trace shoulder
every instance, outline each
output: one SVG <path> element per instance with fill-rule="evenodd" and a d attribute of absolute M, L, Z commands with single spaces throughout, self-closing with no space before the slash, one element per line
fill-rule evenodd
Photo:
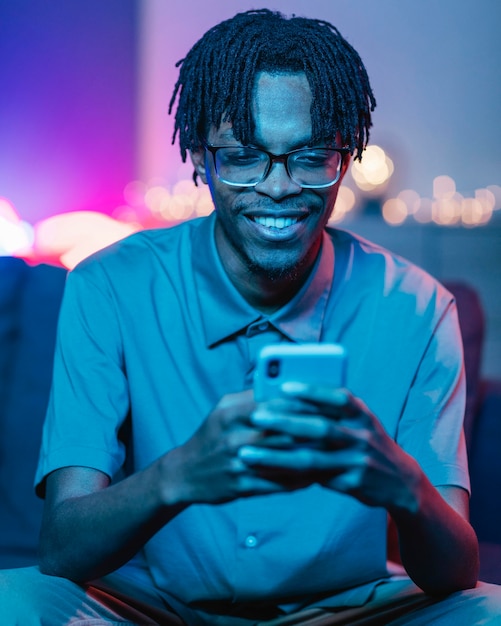
<path fill-rule="evenodd" d="M 448 308 L 454 299 L 451 293 L 434 277 L 410 261 L 373 242 L 351 232 L 337 229 L 327 229 L 327 233 L 332 239 L 335 251 L 337 280 L 359 290 L 371 293 L 375 304 L 380 299 L 381 305 L 411 308 L 417 313 L 422 314 L 426 311 L 433 312 L 435 317 Z"/>
<path fill-rule="evenodd" d="M 69 282 L 80 279 L 99 281 L 106 279 L 114 283 L 122 281 L 128 282 L 137 277 L 156 273 L 161 266 L 162 272 L 180 263 L 185 263 L 191 257 L 191 243 L 193 234 L 199 227 L 204 218 L 198 218 L 172 227 L 138 231 L 91 255 L 79 263 L 69 274 Z"/>
<path fill-rule="evenodd" d="M 139 231 L 120 240 L 111 245 L 106 247 L 84 259 L 75 269 L 82 272 L 98 264 L 105 265 L 111 265 L 140 260 L 145 258 L 144 255 L 151 256 L 176 253 L 180 246 L 189 242 L 193 231 L 200 223 L 201 219 L 187 221 L 176 226 Z"/>

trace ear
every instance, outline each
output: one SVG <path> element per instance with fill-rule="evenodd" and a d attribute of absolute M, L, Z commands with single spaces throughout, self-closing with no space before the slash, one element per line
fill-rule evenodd
<path fill-rule="evenodd" d="M 199 176 L 203 183 L 207 184 L 206 168 L 205 163 L 205 150 L 200 149 L 195 151 L 189 151 L 190 157 L 194 167 L 196 174 Z"/>

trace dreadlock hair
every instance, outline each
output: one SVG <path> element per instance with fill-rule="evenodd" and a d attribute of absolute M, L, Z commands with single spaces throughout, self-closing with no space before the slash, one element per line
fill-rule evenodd
<path fill-rule="evenodd" d="M 365 68 L 358 54 L 333 25 L 326 21 L 293 16 L 289 19 L 279 12 L 262 9 L 239 13 L 211 28 L 175 66 L 181 67 L 169 106 L 169 115 L 179 95 L 172 144 L 178 132 L 181 155 L 184 163 L 187 150 L 199 150 L 202 144 L 201 140 L 212 126 L 219 127 L 222 122 L 231 122 L 235 139 L 245 144 L 251 143 L 254 127 L 250 106 L 256 73 L 261 72 L 277 73 L 288 72 L 305 72 L 313 97 L 311 109 L 312 131 L 311 145 L 324 141 L 334 142 L 339 132 L 343 143 L 359 160 L 368 141 L 371 116 L 376 104 Z"/>

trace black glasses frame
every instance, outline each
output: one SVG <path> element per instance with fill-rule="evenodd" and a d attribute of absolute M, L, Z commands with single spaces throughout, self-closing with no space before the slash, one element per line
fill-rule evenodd
<path fill-rule="evenodd" d="M 224 145 L 216 146 L 209 144 L 206 140 L 202 140 L 202 144 L 205 149 L 212 154 L 213 161 L 215 170 L 219 180 L 230 186 L 241 187 L 253 187 L 264 181 L 268 175 L 274 163 L 283 163 L 288 175 L 295 183 L 303 188 L 311 188 L 316 189 L 329 187 L 335 184 L 339 180 L 343 162 L 347 154 L 351 152 L 349 148 L 335 148 L 328 146 L 325 148 L 341 153 L 341 165 L 336 179 L 331 182 L 319 185 L 308 185 L 300 183 L 292 176 L 289 169 L 288 160 L 291 155 L 302 151 L 315 149 L 315 147 L 300 148 L 281 154 L 277 155 L 263 149 L 252 146 Z M 225 148 L 238 148 L 240 147 L 256 150 L 268 156 L 268 165 L 261 179 L 254 183 L 234 183 L 226 180 L 220 176 L 216 163 L 216 154 L 218 150 Z"/>

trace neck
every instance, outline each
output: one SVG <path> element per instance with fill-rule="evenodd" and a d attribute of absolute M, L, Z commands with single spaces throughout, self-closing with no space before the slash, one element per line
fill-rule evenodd
<path fill-rule="evenodd" d="M 303 256 L 292 261 L 293 255 L 274 251 L 263 247 L 261 256 L 254 248 L 249 255 L 243 246 L 235 245 L 222 229 L 220 224 L 216 221 L 215 236 L 215 241 L 220 260 L 227 275 L 237 290 L 252 307 L 264 313 L 269 314 L 281 308 L 295 296 L 307 280 L 313 268 L 321 246 L 321 236 L 317 239 Z"/>
<path fill-rule="evenodd" d="M 247 266 L 243 272 L 234 272 L 223 260 L 223 265 L 232 283 L 239 292 L 252 307 L 265 314 L 271 314 L 282 307 L 296 295 L 308 278 L 314 265 L 310 264 L 297 267 L 292 271 L 275 275 L 270 275 L 257 268 Z"/>

